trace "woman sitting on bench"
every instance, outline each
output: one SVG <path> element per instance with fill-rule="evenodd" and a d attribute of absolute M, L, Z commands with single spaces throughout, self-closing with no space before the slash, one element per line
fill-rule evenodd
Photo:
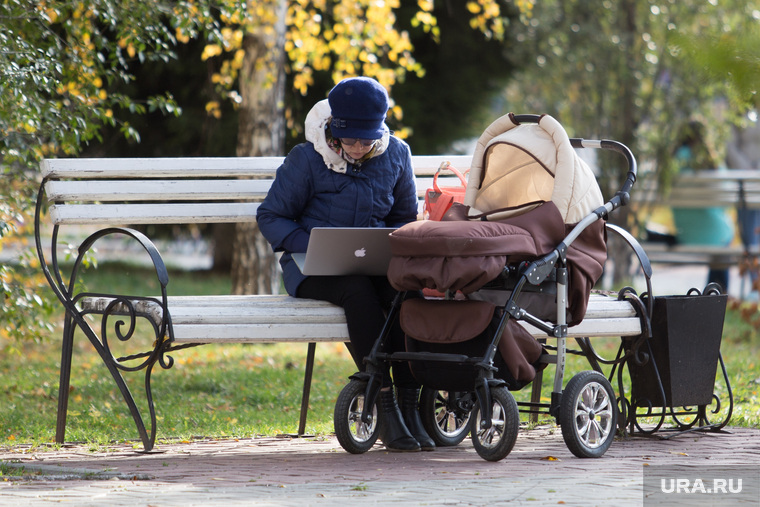
<path fill-rule="evenodd" d="M 309 233 L 313 227 L 398 227 L 417 220 L 417 198 L 410 149 L 406 143 L 392 135 L 385 123 L 389 102 L 386 90 L 374 79 L 359 77 L 342 80 L 329 92 L 328 99 L 317 102 L 305 119 L 305 142 L 292 149 L 277 172 L 269 193 L 256 212 L 260 230 L 276 252 L 284 252 L 280 259 L 286 291 L 292 296 L 328 301 L 344 308 L 351 345 L 351 354 L 359 370 L 365 370 L 363 360 L 370 352 L 382 329 L 395 292 L 384 276 L 374 277 L 359 275 L 305 277 L 291 258 L 292 253 L 305 252 L 309 241 Z M 380 436 L 387 449 L 395 451 L 433 450 L 436 445 L 424 430 L 418 412 L 419 387 L 406 363 L 394 363 L 393 380 L 399 395 L 399 405 L 394 395 L 389 372 L 384 375 L 379 407 L 383 414 Z M 404 335 L 397 323 L 391 331 L 390 343 L 392 350 L 404 350 Z"/>

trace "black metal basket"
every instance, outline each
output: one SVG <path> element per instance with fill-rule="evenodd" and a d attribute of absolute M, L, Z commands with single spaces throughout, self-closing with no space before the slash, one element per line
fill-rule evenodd
<path fill-rule="evenodd" d="M 686 296 L 659 296 L 654 299 L 651 321 L 652 329 L 652 338 L 642 350 L 651 353 L 651 360 L 639 365 L 632 357 L 628 361 L 632 384 L 632 398 L 635 404 L 642 405 L 649 403 L 653 406 L 686 407 L 706 405 L 711 403 L 714 387 L 728 296 L 708 287 L 702 293 L 692 288 Z"/>

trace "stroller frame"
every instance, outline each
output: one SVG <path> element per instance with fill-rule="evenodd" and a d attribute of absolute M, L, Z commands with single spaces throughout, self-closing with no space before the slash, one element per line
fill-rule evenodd
<path fill-rule="evenodd" d="M 366 371 L 356 373 L 349 378 L 363 386 L 364 403 L 357 407 L 360 411 L 360 422 L 373 429 L 377 423 L 375 406 L 382 383 L 384 363 L 397 362 L 432 361 L 440 363 L 467 364 L 474 366 L 477 378 L 473 387 L 476 397 L 475 411 L 479 411 L 479 430 L 488 431 L 493 423 L 494 390 L 506 390 L 506 381 L 495 377 L 494 359 L 498 350 L 498 342 L 510 319 L 527 322 L 556 340 L 556 364 L 549 413 L 559 421 L 561 417 L 566 348 L 568 329 L 566 309 L 568 294 L 568 276 L 567 253 L 570 246 L 587 227 L 601 219 L 607 219 L 609 213 L 629 202 L 631 189 L 636 181 L 637 173 L 636 161 L 631 151 L 620 142 L 608 140 L 589 140 L 570 138 L 572 148 L 592 148 L 613 150 L 623 155 L 629 167 L 622 188 L 608 201 L 584 217 L 551 252 L 535 260 L 517 265 L 506 265 L 496 282 L 511 293 L 503 307 L 498 325 L 483 356 L 470 357 L 466 355 L 430 352 L 386 352 L 386 345 L 392 324 L 398 317 L 401 305 L 406 297 L 406 291 L 397 292 L 380 335 L 365 360 Z M 546 321 L 530 313 L 519 304 L 520 295 L 525 291 L 543 291 L 556 290 L 556 322 Z M 479 443 L 476 438 L 476 429 L 473 424 L 473 443 L 482 458 L 497 462 L 510 452 L 516 439 L 519 416 L 516 403 L 509 393 L 512 406 L 503 408 L 513 410 L 515 414 L 503 414 L 512 419 L 509 425 L 515 427 L 504 437 L 507 441 L 493 448 L 489 442 Z M 368 445 L 345 441 L 343 426 L 346 422 L 345 410 L 352 410 L 339 398 L 335 412 L 336 433 L 344 449 L 356 453 L 364 452 L 373 446 L 376 438 L 367 440 Z M 612 438 L 602 448 L 589 450 L 582 445 L 567 443 L 572 452 L 580 457 L 599 457 L 606 451 Z M 513 116 L 518 123 L 537 123 L 542 116 L 529 114 Z M 611 425 L 615 432 L 617 412 L 613 396 L 612 410 L 614 418 Z M 600 379 L 610 385 L 605 377 L 599 373 Z M 358 386 L 351 390 L 355 394 L 360 392 Z"/>

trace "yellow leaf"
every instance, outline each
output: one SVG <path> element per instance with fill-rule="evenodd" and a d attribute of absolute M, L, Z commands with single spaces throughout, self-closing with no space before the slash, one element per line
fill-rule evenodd
<path fill-rule="evenodd" d="M 431 0 L 418 0 L 418 5 L 421 10 L 428 11 L 428 12 L 433 10 L 433 1 Z"/>
<path fill-rule="evenodd" d="M 204 61 L 216 56 L 220 55 L 222 52 L 222 46 L 215 44 L 210 44 L 205 46 L 202 53 L 201 58 Z"/>

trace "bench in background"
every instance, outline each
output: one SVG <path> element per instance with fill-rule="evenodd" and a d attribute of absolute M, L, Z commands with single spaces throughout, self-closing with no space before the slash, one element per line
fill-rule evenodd
<path fill-rule="evenodd" d="M 679 174 L 672 184 L 670 192 L 663 198 L 658 196 L 656 186 L 647 184 L 632 195 L 632 206 L 640 208 L 645 206 L 664 205 L 672 208 L 677 207 L 688 208 L 723 207 L 739 210 L 748 209 L 760 209 L 760 170 L 704 170 L 691 173 Z M 707 265 L 717 268 L 726 268 L 737 266 L 746 256 L 757 256 L 759 252 L 757 246 L 751 247 L 740 242 L 727 246 L 694 245 L 641 241 L 652 263 L 671 264 L 696 264 Z"/>

